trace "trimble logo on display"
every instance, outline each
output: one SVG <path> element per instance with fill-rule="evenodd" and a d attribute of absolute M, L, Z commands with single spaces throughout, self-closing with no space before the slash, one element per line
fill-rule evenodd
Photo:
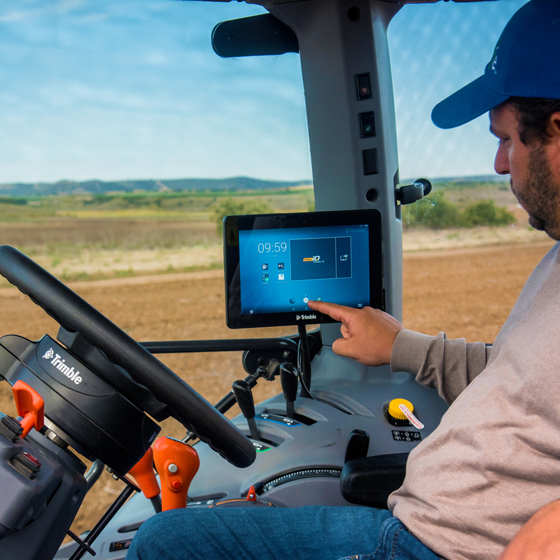
<path fill-rule="evenodd" d="M 311 315 L 296 315 L 296 320 L 314 320 L 318 317 L 314 314 L 309 314 Z"/>
<path fill-rule="evenodd" d="M 79 376 L 80 372 L 74 370 L 74 367 L 70 367 L 65 364 L 65 360 L 61 359 L 60 355 L 54 353 L 53 349 L 51 348 L 43 355 L 43 359 L 50 360 L 50 363 L 58 370 L 77 385 L 81 383 L 82 379 L 83 378 Z"/>

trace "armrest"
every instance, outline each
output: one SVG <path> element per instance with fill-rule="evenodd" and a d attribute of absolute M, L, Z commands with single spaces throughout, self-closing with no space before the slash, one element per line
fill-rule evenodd
<path fill-rule="evenodd" d="M 401 486 L 404 480 L 405 476 L 408 453 L 371 456 L 352 460 L 345 463 L 341 474 L 340 483 L 341 493 L 344 498 L 351 503 L 383 509 L 387 509 L 387 501 L 390 494 Z"/>

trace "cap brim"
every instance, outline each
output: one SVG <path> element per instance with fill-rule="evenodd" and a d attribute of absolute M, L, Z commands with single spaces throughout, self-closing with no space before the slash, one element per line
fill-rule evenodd
<path fill-rule="evenodd" d="M 434 124 L 440 128 L 445 129 L 453 128 L 466 123 L 480 116 L 508 99 L 510 95 L 497 92 L 486 85 L 488 81 L 487 76 L 483 75 L 445 99 L 435 106 L 432 112 L 432 120 Z"/>

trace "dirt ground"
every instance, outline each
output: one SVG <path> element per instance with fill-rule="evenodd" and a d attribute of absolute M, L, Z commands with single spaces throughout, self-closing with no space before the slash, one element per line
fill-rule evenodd
<path fill-rule="evenodd" d="M 406 327 L 430 334 L 443 330 L 451 337 L 464 337 L 469 341 L 481 340 L 492 342 L 506 318 L 530 272 L 553 244 L 547 243 L 406 254 L 404 261 L 404 323 Z M 263 329 L 259 331 L 229 331 L 225 325 L 222 272 L 218 271 L 199 273 L 79 283 L 70 284 L 73 289 L 137 340 L 211 339 L 277 336 L 289 332 L 285 329 Z M 215 403 L 229 390 L 233 381 L 244 376 L 238 352 L 224 354 L 174 355 L 164 358 L 165 363 L 189 383 L 209 401 Z M 0 336 L 13 333 L 35 340 L 46 333 L 56 338 L 57 324 L 27 298 L 12 288 L 1 288 L 0 293 Z M 122 487 L 105 474 L 89 494 L 73 526 L 73 530 L 78 533 L 92 526 Z M 10 388 L 5 382 L 0 387 L 0 411 L 14 415 Z M 255 400 L 261 400 L 279 392 L 279 385 L 263 382 L 256 389 Z M 163 432 L 179 438 L 185 430 L 173 421 L 165 421 Z"/>

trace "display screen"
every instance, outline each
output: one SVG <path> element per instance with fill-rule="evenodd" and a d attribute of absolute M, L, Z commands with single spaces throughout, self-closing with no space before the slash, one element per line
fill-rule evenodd
<path fill-rule="evenodd" d="M 329 318 L 310 310 L 306 303 L 310 300 L 321 300 L 359 308 L 367 306 L 382 307 L 381 239 L 380 216 L 377 211 L 352 211 L 227 217 L 224 222 L 224 236 L 228 327 L 265 326 L 329 322 Z"/>

